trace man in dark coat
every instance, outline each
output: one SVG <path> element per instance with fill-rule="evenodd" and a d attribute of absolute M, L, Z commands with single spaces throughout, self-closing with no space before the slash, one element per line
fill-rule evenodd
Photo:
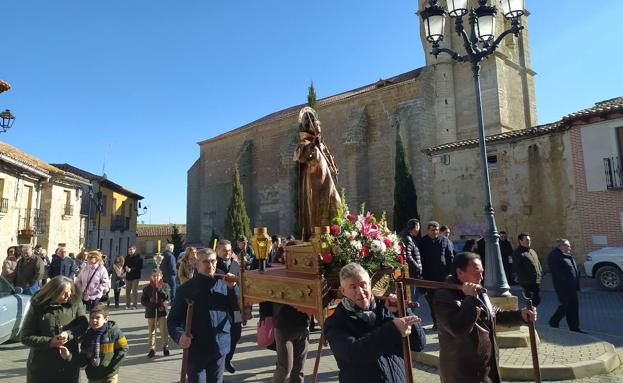
<path fill-rule="evenodd" d="M 128 247 L 127 254 L 124 260 L 124 269 L 126 272 L 126 308 L 130 309 L 133 300 L 133 306 L 136 310 L 138 303 L 138 287 L 141 276 L 141 271 L 143 267 L 143 260 L 140 254 L 136 253 L 136 247 L 133 245 Z"/>
<path fill-rule="evenodd" d="M 67 256 L 67 251 L 65 247 L 59 247 L 57 251 L 57 256 L 53 260 L 50 265 L 48 275 L 50 279 L 58 275 L 62 275 L 70 278 L 74 278 L 75 274 L 75 267 L 73 259 Z"/>
<path fill-rule="evenodd" d="M 486 293 L 482 292 L 480 284 L 483 276 L 483 269 L 479 254 L 462 251 L 453 259 L 452 274 L 446 278 L 446 282 L 462 285 L 462 290 L 452 290 L 448 289 L 438 290 L 433 300 L 438 321 L 440 360 L 439 368 L 441 379 L 444 383 L 500 383 L 498 347 L 496 339 L 496 325 L 516 326 L 536 320 L 536 309 L 511 310 L 505 311 L 492 305 Z"/>
<path fill-rule="evenodd" d="M 160 266 L 162 273 L 163 277 L 163 281 L 169 286 L 170 290 L 170 294 L 171 302 L 175 297 L 177 284 L 176 277 L 177 275 L 176 258 L 174 254 L 174 245 L 170 243 L 165 246 L 165 250 L 163 253 L 163 257 Z"/>
<path fill-rule="evenodd" d="M 245 235 L 240 235 L 237 239 L 237 245 L 234 251 L 238 258 L 241 263 L 244 257 L 245 267 L 247 270 L 254 270 L 259 268 L 259 263 L 253 250 L 249 245 L 247 239 Z"/>
<path fill-rule="evenodd" d="M 442 282 L 450 273 L 450 268 L 452 263 L 453 255 L 447 238 L 439 235 L 440 227 L 439 223 L 435 221 L 430 221 L 427 225 L 427 235 L 422 237 L 418 244 L 422 260 L 423 278 L 427 280 L 437 281 Z M 433 322 L 433 328 L 436 329 L 436 318 L 432 302 L 434 293 L 434 290 L 430 289 L 426 291 L 426 299 L 429 305 Z"/>
<path fill-rule="evenodd" d="M 234 289 L 236 296 L 236 308 L 229 313 L 231 320 L 231 336 L 230 350 L 225 359 L 225 369 L 230 373 L 235 373 L 235 368 L 231 363 L 237 344 L 240 340 L 242 327 L 242 318 L 240 308 L 238 304 L 238 300 L 240 297 L 240 291 L 238 285 Z M 231 243 L 229 240 L 221 240 L 218 242 L 217 253 L 217 274 L 225 274 L 230 273 L 238 277 L 240 276 L 240 264 L 232 258 L 233 253 Z"/>
<path fill-rule="evenodd" d="M 422 350 L 426 341 L 423 329 L 420 325 L 420 319 L 409 312 L 407 317 L 397 318 L 397 308 L 394 294 L 386 303 L 372 296 L 369 274 L 358 263 L 351 263 L 340 269 L 340 289 L 344 297 L 333 314 L 327 319 L 323 330 L 339 368 L 339 382 L 344 383 L 402 383 L 406 381 L 402 344 L 404 337 L 410 336 L 411 349 L 418 352 Z"/>
<path fill-rule="evenodd" d="M 548 263 L 552 278 L 553 283 L 560 305 L 548 322 L 551 327 L 558 328 L 560 320 L 566 316 L 568 326 L 571 331 L 583 333 L 579 326 L 579 309 L 578 292 L 580 289 L 579 275 L 577 265 L 570 253 L 571 249 L 570 242 L 566 239 L 559 239 L 556 246 L 548 256 Z"/>
<path fill-rule="evenodd" d="M 191 279 L 181 285 L 175 298 L 167 319 L 167 325 L 170 337 L 184 349 L 189 349 L 188 365 L 187 374 L 189 383 L 200 382 L 213 383 L 222 382 L 226 356 L 230 348 L 230 326 L 229 313 L 237 307 L 236 295 L 234 290 L 235 282 L 213 277 L 216 271 L 217 257 L 213 249 L 202 249 L 197 252 L 197 274 Z M 184 331 L 187 309 L 187 299 L 194 301 L 191 336 L 185 336 Z M 227 274 L 228 279 L 234 274 Z"/>
<path fill-rule="evenodd" d="M 422 263 L 420 253 L 417 244 L 417 238 L 420 228 L 420 223 L 418 219 L 412 218 L 407 222 L 407 226 L 400 232 L 400 236 L 405 249 L 405 256 L 409 271 L 410 278 L 422 279 Z M 412 287 L 412 297 L 413 301 L 417 301 L 419 294 L 417 288 Z"/>
<path fill-rule="evenodd" d="M 534 305 L 538 306 L 541 300 L 540 295 L 540 285 L 542 278 L 542 268 L 537 253 L 531 247 L 531 239 L 530 234 L 526 232 L 522 232 L 518 236 L 519 245 L 513 255 L 513 262 L 519 283 L 523 287 L 525 295 L 532 299 Z"/>
<path fill-rule="evenodd" d="M 508 239 L 506 231 L 499 231 L 499 236 L 500 234 L 499 243 L 504 268 L 506 277 L 509 284 L 512 285 L 516 284 L 513 272 L 513 252 L 512 243 Z"/>

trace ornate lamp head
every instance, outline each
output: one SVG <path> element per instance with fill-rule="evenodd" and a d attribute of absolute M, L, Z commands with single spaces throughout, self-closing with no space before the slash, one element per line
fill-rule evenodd
<path fill-rule="evenodd" d="M 424 23 L 426 38 L 430 43 L 437 44 L 442 41 L 444 37 L 445 19 L 445 11 L 442 7 L 438 5 L 436 0 L 431 0 L 430 5 L 423 10 L 420 14 Z"/>

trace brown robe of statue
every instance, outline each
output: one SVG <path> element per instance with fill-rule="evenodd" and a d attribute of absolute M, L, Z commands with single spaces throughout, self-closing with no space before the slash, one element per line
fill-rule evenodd
<path fill-rule="evenodd" d="M 338 171 L 331 154 L 322 139 L 319 121 L 310 113 L 304 113 L 301 129 L 299 133 L 299 143 L 294 154 L 294 160 L 300 163 L 299 184 L 299 220 L 303 234 L 303 240 L 307 240 L 314 230 L 314 226 L 328 226 L 333 218 L 337 216 L 342 203 L 335 182 Z"/>

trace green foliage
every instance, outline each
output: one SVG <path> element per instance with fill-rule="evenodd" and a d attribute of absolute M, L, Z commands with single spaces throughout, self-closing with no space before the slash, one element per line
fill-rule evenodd
<path fill-rule="evenodd" d="M 234 242 L 239 235 L 245 235 L 248 239 L 251 237 L 250 222 L 244 203 L 244 195 L 238 168 L 236 167 L 234 171 L 232 183 L 232 196 L 224 226 L 224 237 Z"/>
<path fill-rule="evenodd" d="M 406 226 L 408 220 L 412 218 L 419 218 L 417 207 L 417 196 L 415 186 L 406 155 L 404 146 L 399 126 L 396 129 L 396 147 L 395 170 L 394 205 L 394 229 L 398 231 L 402 229 Z"/>
<path fill-rule="evenodd" d="M 174 245 L 174 253 L 177 257 L 183 250 L 184 242 L 184 238 L 182 234 L 181 234 L 178 226 L 176 225 L 172 225 L 173 232 L 169 241 L 168 239 L 168 242 Z"/>
<path fill-rule="evenodd" d="M 315 108 L 316 102 L 316 95 L 314 86 L 312 81 L 309 86 L 308 91 L 307 101 L 309 106 L 313 108 Z"/>

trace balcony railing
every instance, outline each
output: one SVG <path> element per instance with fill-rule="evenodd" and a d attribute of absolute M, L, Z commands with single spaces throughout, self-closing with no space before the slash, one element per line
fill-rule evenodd
<path fill-rule="evenodd" d="M 8 212 L 8 199 L 6 198 L 1 198 L 0 201 L 0 213 L 4 214 Z"/>
<path fill-rule="evenodd" d="M 64 204 L 63 215 L 66 216 L 73 216 L 73 210 L 74 206 L 70 204 L 66 204 L 65 206 Z"/>
<path fill-rule="evenodd" d="M 111 231 L 117 231 L 115 230 L 124 231 L 129 229 L 129 224 L 130 220 L 129 217 L 127 217 L 120 215 L 116 215 L 112 217 L 111 222 Z"/>
<path fill-rule="evenodd" d="M 48 228 L 49 220 L 49 216 L 48 211 L 39 209 L 21 209 L 20 215 L 19 230 L 21 231 L 25 230 L 34 232 L 36 234 L 41 234 L 46 232 Z"/>
<path fill-rule="evenodd" d="M 604 158 L 604 165 L 606 178 L 607 188 L 610 189 L 623 189 L 623 158 L 617 156 L 613 156 L 615 157 Z"/>

